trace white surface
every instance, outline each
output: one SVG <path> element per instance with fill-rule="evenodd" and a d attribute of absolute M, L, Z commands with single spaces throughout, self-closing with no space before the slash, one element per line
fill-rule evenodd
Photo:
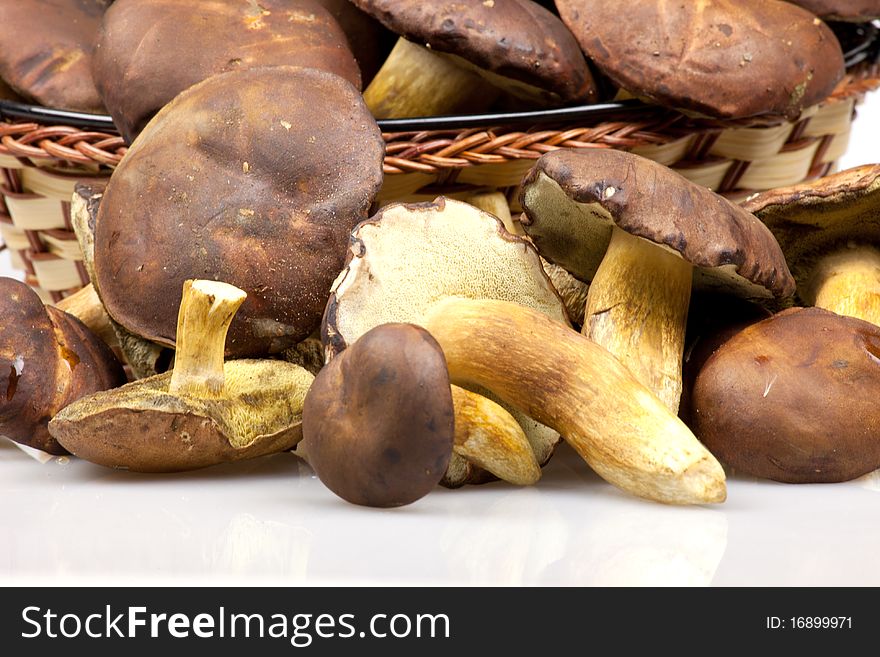
<path fill-rule="evenodd" d="M 302 583 L 461 584 L 880 585 L 877 555 L 880 544 L 880 475 L 847 484 L 795 486 L 737 478 L 730 479 L 728 503 L 712 508 L 670 508 L 630 498 L 601 481 L 567 448 L 560 451 L 537 486 L 526 490 L 498 484 L 448 491 L 440 489 L 412 506 L 390 511 L 363 509 L 339 501 L 313 477 L 309 468 L 289 454 L 182 475 L 148 476 L 116 472 L 67 458 L 40 464 L 10 443 L 0 440 L 0 583 L 213 584 L 298 584 Z M 861 109 L 842 168 L 880 160 L 880 98 L 876 93 Z M 0 256 L 0 275 L 8 272 L 5 256 Z"/>

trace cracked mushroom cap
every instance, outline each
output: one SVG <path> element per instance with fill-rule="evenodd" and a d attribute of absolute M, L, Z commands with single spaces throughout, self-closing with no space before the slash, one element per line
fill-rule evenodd
<path fill-rule="evenodd" d="M 54 454 L 67 454 L 65 450 L 49 433 L 47 426 L 50 419 L 63 408 L 83 396 L 124 384 L 126 380 L 122 366 L 107 346 L 74 317 L 53 307 L 44 305 L 36 293 L 21 282 L 8 278 L 0 278 L 0 315 L 4 318 L 0 333 L 0 433 L 17 442 Z"/>
<path fill-rule="evenodd" d="M 453 450 L 454 428 L 454 409 L 449 377 L 443 350 L 424 328 L 409 324 L 391 323 L 372 328 L 320 372 L 307 396 L 303 413 L 303 436 L 310 463 L 324 484 L 343 499 L 356 504 L 378 507 L 398 506 L 414 502 L 435 488 L 446 471 Z"/>
<path fill-rule="evenodd" d="M 842 48 L 831 30 L 809 11 L 777 0 L 713 0 L 673 3 L 657 0 L 626 3 L 626 19 L 622 21 L 620 0 L 556 0 L 561 17 L 595 65 L 624 90 L 668 107 L 687 110 L 715 118 L 740 118 L 769 114 L 791 118 L 827 97 L 845 72 Z"/>
<path fill-rule="evenodd" d="M 332 282 L 343 266 L 351 228 L 364 218 L 382 182 L 384 144 L 376 124 L 354 86 L 335 75 L 311 69 L 268 67 L 226 73 L 209 79 L 183 92 L 152 120 L 115 171 L 100 204 L 95 237 L 95 272 L 102 299 L 111 317 L 134 334 L 173 347 L 183 282 L 195 278 L 227 281 L 247 292 L 248 298 L 233 321 L 226 346 L 230 358 L 279 352 L 308 337 L 319 325 Z"/>
<path fill-rule="evenodd" d="M 331 15 L 317 3 L 307 0 L 213 0 L 193 3 L 175 0 L 117 0 L 107 12 L 96 47 L 93 68 L 96 83 L 106 106 L 123 136 L 131 143 L 154 114 L 182 91 L 216 74 L 258 66 L 288 65 L 327 71 L 343 77 L 359 89 L 361 83 L 358 66 L 348 47 L 345 34 Z"/>
<path fill-rule="evenodd" d="M 743 207 L 758 216 L 772 231 L 785 254 L 799 288 L 805 287 L 813 274 L 814 266 L 820 257 L 835 249 L 853 243 L 880 245 L 880 163 L 853 168 L 808 183 L 767 191 L 751 198 Z"/>
<path fill-rule="evenodd" d="M 417 0 L 352 0 L 357 6 L 377 19 L 390 30 L 412 42 L 429 47 L 432 51 L 454 56 L 489 74 L 523 85 L 527 96 L 541 92 L 554 94 L 563 103 L 595 99 L 596 91 L 591 74 L 578 44 L 558 18 L 546 9 L 529 0 L 467 0 L 432 2 Z M 497 86 L 510 87 L 509 82 Z"/>
<path fill-rule="evenodd" d="M 697 378 L 693 392 L 694 432 L 720 460 L 747 474 L 790 483 L 835 482 L 849 480 L 880 468 L 880 411 L 876 402 L 880 391 L 880 328 L 872 324 L 817 308 L 792 308 L 751 326 L 727 341 L 706 363 Z"/>
<path fill-rule="evenodd" d="M 0 76 L 17 92 L 37 103 L 48 107 L 99 113 L 105 111 L 92 78 L 91 60 L 102 17 L 110 2 L 106 0 L 8 0 L 0 4 Z"/>
<path fill-rule="evenodd" d="M 225 391 L 221 398 L 207 399 L 191 395 L 169 393 L 171 372 L 136 381 L 119 388 L 86 397 L 67 407 L 52 420 L 48 428 L 57 441 L 75 455 L 96 464 L 141 472 L 166 472 L 185 471 L 279 452 L 293 447 L 301 438 L 302 405 L 313 376 L 301 367 L 281 361 L 243 359 L 227 362 L 224 367 Z"/>
<path fill-rule="evenodd" d="M 880 17 L 880 1 L 876 0 L 787 0 L 792 4 L 802 7 L 819 17 L 828 20 L 866 22 Z"/>
<path fill-rule="evenodd" d="M 665 166 L 632 154 L 609 149 L 589 149 L 581 151 L 558 150 L 542 156 L 523 181 L 521 199 L 525 214 L 523 225 L 541 255 L 586 282 L 591 281 L 606 251 L 614 226 L 661 247 L 695 266 L 693 287 L 724 292 L 747 298 L 783 298 L 794 294 L 795 285 L 778 244 L 769 230 L 753 215 L 707 189 L 691 182 Z"/>

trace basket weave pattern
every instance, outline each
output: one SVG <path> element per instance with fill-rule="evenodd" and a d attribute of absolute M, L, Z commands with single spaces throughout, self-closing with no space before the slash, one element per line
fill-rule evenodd
<path fill-rule="evenodd" d="M 824 104 L 806 111 L 798 122 L 757 125 L 752 122 L 727 122 L 689 118 L 675 112 L 648 107 L 628 120 L 601 121 L 590 125 L 543 125 L 526 129 L 500 126 L 463 130 L 386 133 L 385 180 L 379 201 L 414 200 L 461 188 L 506 188 L 512 200 L 521 177 L 543 153 L 560 148 L 612 148 L 634 152 L 672 167 L 687 178 L 738 200 L 758 190 L 793 184 L 828 174 L 846 149 L 855 106 L 867 92 L 880 87 L 880 65 L 859 65 L 849 72 Z M 75 182 L 82 177 L 107 178 L 126 153 L 127 147 L 119 135 L 70 127 L 0 121 L 0 249 L 9 248 L 16 268 L 26 271 L 26 280 L 49 301 L 57 301 L 88 282 L 70 224 L 69 203 Z"/>

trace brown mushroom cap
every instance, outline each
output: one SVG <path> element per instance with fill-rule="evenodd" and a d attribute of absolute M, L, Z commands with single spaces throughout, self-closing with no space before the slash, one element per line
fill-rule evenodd
<path fill-rule="evenodd" d="M 380 507 L 398 506 L 414 502 L 432 490 L 444 475 L 452 453 L 454 432 L 454 411 L 449 377 L 443 352 L 431 335 L 422 328 L 407 324 L 385 324 L 369 331 L 321 371 L 307 395 L 303 412 L 303 437 L 311 464 L 323 483 L 340 497 L 352 503 Z"/>
<path fill-rule="evenodd" d="M 194 278 L 228 281 L 248 293 L 248 298 L 234 319 L 227 344 L 227 355 L 240 357 L 280 351 L 306 338 L 318 327 L 333 279 L 343 266 L 350 231 L 366 214 L 382 182 L 383 143 L 379 130 L 356 89 L 337 75 L 310 69 L 267 67 L 221 74 L 190 88 L 165 107 L 148 125 L 114 173 L 100 206 L 95 235 L 95 274 L 103 302 L 112 318 L 135 334 L 162 344 L 173 346 L 183 281 Z"/>
<path fill-rule="evenodd" d="M 115 123 L 128 142 L 132 141 L 153 115 L 182 91 L 215 74 L 257 66 L 286 65 L 314 68 L 338 74 L 360 89 L 359 71 L 342 29 L 325 9 L 311 0 L 222 0 L 183 3 L 178 0 L 117 0 L 106 14 L 96 48 L 93 64 L 96 84 Z"/>
<path fill-rule="evenodd" d="M 850 242 L 880 245 L 880 164 L 857 167 L 810 182 L 765 192 L 751 198 L 744 204 L 744 208 L 758 217 L 769 227 L 780 244 L 799 288 L 807 283 L 819 258 L 837 248 L 846 246 Z"/>
<path fill-rule="evenodd" d="M 376 18 L 392 31 L 420 45 L 425 45 L 433 51 L 457 56 L 480 69 L 557 94 L 563 102 L 584 101 L 595 97 L 595 89 L 589 69 L 576 41 L 555 15 L 530 0 L 465 0 L 434 2 L 424 2 L 420 0 L 351 0 L 360 8 Z"/>
<path fill-rule="evenodd" d="M 749 298 L 787 297 L 793 294 L 795 286 L 778 245 L 769 230 L 751 214 L 709 190 L 693 183 L 666 167 L 636 155 L 609 149 L 587 149 L 582 151 L 560 150 L 543 155 L 523 181 L 521 199 L 526 215 L 524 226 L 541 255 L 586 282 L 591 281 L 606 251 L 614 226 L 662 247 L 694 265 L 694 288 L 713 289 Z"/>
<path fill-rule="evenodd" d="M 48 107 L 93 112 L 103 112 L 103 106 L 92 78 L 91 65 L 92 53 L 103 15 L 110 2 L 102 0 L 13 0 L 0 3 L 0 76 L 20 94 Z"/>
<path fill-rule="evenodd" d="M 794 308 L 747 328 L 728 341 L 709 359 L 697 378 L 693 393 L 695 433 L 720 460 L 745 473 L 774 480 L 795 483 L 845 481 L 880 468 L 880 411 L 876 402 L 880 391 L 880 328 L 872 324 L 816 308 L 800 309 Z"/>
<path fill-rule="evenodd" d="M 626 3 L 625 10 L 619 0 L 556 0 L 562 18 L 596 66 L 622 88 L 666 106 L 692 111 L 718 118 L 740 118 L 766 114 L 796 117 L 803 109 L 827 98 L 845 71 L 842 50 L 832 31 L 808 11 L 777 0 L 717 0 L 671 3 L 654 0 Z"/>
<path fill-rule="evenodd" d="M 880 1 L 876 0 L 786 0 L 789 2 L 804 8 L 821 18 L 831 20 L 866 22 L 876 18 L 880 18 Z"/>
<path fill-rule="evenodd" d="M 293 447 L 301 438 L 301 409 L 312 375 L 298 366 L 280 361 L 241 359 L 224 365 L 225 389 L 222 397 L 211 399 L 169 393 L 171 371 L 84 398 L 64 409 L 49 424 L 50 433 L 70 452 L 93 463 L 141 472 L 168 472 L 183 471 L 275 453 Z"/>
<path fill-rule="evenodd" d="M 347 36 L 349 45 L 359 66 L 363 85 L 367 85 L 379 69 L 396 41 L 397 36 L 387 30 L 376 20 L 347 0 L 314 0 L 330 13 L 340 26 Z"/>
<path fill-rule="evenodd" d="M 55 454 L 68 453 L 48 434 L 47 423 L 58 411 L 83 396 L 124 384 L 125 376 L 122 367 L 108 347 L 75 318 L 55 308 L 44 306 L 37 294 L 21 282 L 7 278 L 0 278 L 0 315 L 4 318 L 0 333 L 0 433 L 17 442 Z"/>

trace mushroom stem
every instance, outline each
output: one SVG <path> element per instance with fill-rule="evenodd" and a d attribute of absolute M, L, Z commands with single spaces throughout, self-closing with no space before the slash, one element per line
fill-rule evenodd
<path fill-rule="evenodd" d="M 235 314 L 247 296 L 245 292 L 231 285 L 222 282 L 202 280 L 188 280 L 184 283 L 183 294 L 178 317 L 176 343 L 177 347 L 175 364 L 169 386 L 169 392 L 174 395 L 188 395 L 201 398 L 220 398 L 224 391 L 224 353 L 227 332 Z"/>
<path fill-rule="evenodd" d="M 687 315 L 693 276 L 693 265 L 654 244 L 615 227 L 606 253 L 589 287 L 583 324 L 582 333 L 617 357 L 643 383 L 655 393 L 671 412 L 677 413 L 682 387 L 682 365 Z"/>
<path fill-rule="evenodd" d="M 724 471 L 715 459 L 674 414 L 605 349 L 541 313 L 504 301 L 447 298 L 432 305 L 421 323 L 442 346 L 452 381 L 483 385 L 505 401 L 561 433 L 595 471 L 612 484 L 639 496 L 667 503 L 686 504 L 722 502 L 726 496 Z"/>
<path fill-rule="evenodd" d="M 77 318 L 106 343 L 112 346 L 119 343 L 116 333 L 106 312 L 92 284 L 88 284 L 80 290 L 56 303 L 55 307 Z"/>
<path fill-rule="evenodd" d="M 467 111 L 477 112 L 487 109 L 500 92 L 478 75 L 456 64 L 451 58 L 440 56 L 423 47 L 400 37 L 386 60 L 363 94 L 366 104 L 376 118 L 381 119 L 439 115 Z"/>
<path fill-rule="evenodd" d="M 514 417 L 499 405 L 483 396 L 453 385 L 452 395 L 455 412 L 455 427 L 453 451 L 471 462 L 505 481 L 521 486 L 532 485 L 540 479 L 541 471 L 526 435 Z"/>
<path fill-rule="evenodd" d="M 851 316 L 880 326 L 880 251 L 876 247 L 865 245 L 849 245 L 822 258 L 815 269 L 811 280 L 804 295 L 807 302 L 840 315 Z"/>

